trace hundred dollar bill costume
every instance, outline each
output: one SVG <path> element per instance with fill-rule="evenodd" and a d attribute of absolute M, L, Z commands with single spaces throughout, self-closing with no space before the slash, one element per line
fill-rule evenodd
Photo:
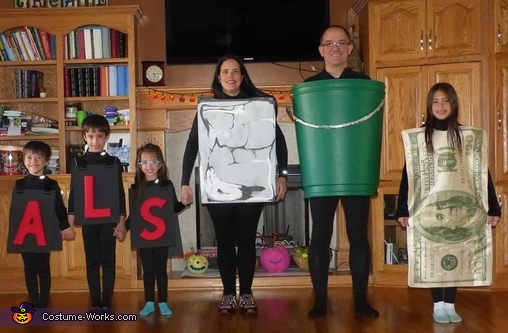
<path fill-rule="evenodd" d="M 414 287 L 489 286 L 492 282 L 492 239 L 491 226 L 487 224 L 487 216 L 500 216 L 500 210 L 496 197 L 493 183 L 488 170 L 488 137 L 483 130 L 464 126 L 461 130 L 463 147 L 461 151 L 449 148 L 446 130 L 435 130 L 433 136 L 434 153 L 428 153 L 425 141 L 425 128 L 419 128 L 402 131 L 402 136 L 405 148 L 406 166 L 404 170 L 407 177 L 403 177 L 399 197 L 398 216 L 409 216 L 409 225 L 407 229 L 407 240 L 409 264 L 408 275 L 408 285 Z"/>

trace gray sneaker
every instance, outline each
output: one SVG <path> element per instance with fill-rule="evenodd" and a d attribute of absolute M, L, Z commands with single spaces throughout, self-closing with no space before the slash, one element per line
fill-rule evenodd
<path fill-rule="evenodd" d="M 231 295 L 224 295 L 222 298 L 221 302 L 218 307 L 218 313 L 221 314 L 232 314 L 237 305 L 237 303 L 235 295 L 229 294 Z"/>
<path fill-rule="evenodd" d="M 257 314 L 257 307 L 255 303 L 251 294 L 245 294 L 241 296 L 239 300 L 242 313 L 247 314 Z"/>

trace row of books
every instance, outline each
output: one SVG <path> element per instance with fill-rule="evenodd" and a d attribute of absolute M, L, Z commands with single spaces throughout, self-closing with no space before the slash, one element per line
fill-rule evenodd
<path fill-rule="evenodd" d="M 126 38 L 125 34 L 116 30 L 101 26 L 87 26 L 75 30 L 66 35 L 64 40 L 65 48 L 65 59 L 91 59 L 114 58 L 122 58 L 126 56 Z"/>
<path fill-rule="evenodd" d="M 46 60 L 52 60 L 56 59 L 56 37 L 42 30 L 32 27 L 22 27 L 9 30 L 0 34 L 0 59 L 3 61 L 23 61 Z"/>
<path fill-rule="evenodd" d="M 129 73 L 127 65 L 105 65 L 101 66 L 92 66 L 66 67 L 64 71 L 64 89 L 65 97 L 81 97 L 104 96 L 125 96 L 129 94 Z"/>
<path fill-rule="evenodd" d="M 43 85 L 43 81 L 44 73 L 36 70 L 26 70 L 16 69 L 15 72 L 15 81 L 16 85 L 15 94 L 16 98 L 34 98 L 39 97 L 39 88 Z"/>

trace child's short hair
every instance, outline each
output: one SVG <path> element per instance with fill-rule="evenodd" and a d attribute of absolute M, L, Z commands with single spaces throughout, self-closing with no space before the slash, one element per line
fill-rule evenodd
<path fill-rule="evenodd" d="M 35 141 L 30 141 L 25 144 L 22 151 L 24 155 L 29 152 L 31 152 L 35 154 L 43 156 L 46 161 L 50 161 L 49 160 L 51 156 L 51 150 L 50 146 L 46 143 L 42 141 L 37 141 L 33 140 Z"/>
<path fill-rule="evenodd" d="M 83 136 L 87 134 L 85 133 L 91 132 L 95 132 L 104 133 L 107 137 L 110 133 L 110 127 L 109 123 L 105 117 L 97 114 L 95 114 L 84 118 L 82 125 L 82 129 L 81 131 Z"/>

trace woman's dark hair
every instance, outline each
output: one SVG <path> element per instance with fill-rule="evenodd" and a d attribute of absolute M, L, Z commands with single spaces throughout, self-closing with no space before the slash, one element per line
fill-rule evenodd
<path fill-rule="evenodd" d="M 49 161 L 51 157 L 51 150 L 50 146 L 46 143 L 42 141 L 37 141 L 33 140 L 35 141 L 30 141 L 25 144 L 22 150 L 23 154 L 30 152 L 41 156 L 44 157 L 45 161 Z"/>
<path fill-rule="evenodd" d="M 264 97 L 270 96 L 256 87 L 255 86 L 250 78 L 246 68 L 242 60 L 239 56 L 231 54 L 227 54 L 219 59 L 214 73 L 214 77 L 211 86 L 213 93 L 215 98 L 220 99 L 224 99 L 229 97 L 223 92 L 219 78 L 222 65 L 227 60 L 232 59 L 236 61 L 239 65 L 241 73 L 243 77 L 240 87 L 240 91 L 239 98 Z"/>
<path fill-rule="evenodd" d="M 451 106 L 451 111 L 450 115 L 447 119 L 448 123 L 447 134 L 449 146 L 453 149 L 462 150 L 462 143 L 460 126 L 462 125 L 458 121 L 459 106 L 458 97 L 456 91 L 451 84 L 444 82 L 440 82 L 431 87 L 427 96 L 426 122 L 425 125 L 425 137 L 427 149 L 430 152 L 434 152 L 434 149 L 432 141 L 432 136 L 435 126 L 436 119 L 433 114 L 432 109 L 434 94 L 438 91 L 444 92 Z"/>
<path fill-rule="evenodd" d="M 141 161 L 141 155 L 144 153 L 153 154 L 158 161 L 160 161 L 161 168 L 158 171 L 157 176 L 160 181 L 164 181 L 169 179 L 168 174 L 168 169 L 166 164 L 164 160 L 164 156 L 160 147 L 151 143 L 147 143 L 137 149 L 136 156 L 136 170 L 135 183 L 137 186 L 137 192 L 138 196 L 146 186 L 147 182 L 146 177 L 141 168 L 139 164 Z"/>

